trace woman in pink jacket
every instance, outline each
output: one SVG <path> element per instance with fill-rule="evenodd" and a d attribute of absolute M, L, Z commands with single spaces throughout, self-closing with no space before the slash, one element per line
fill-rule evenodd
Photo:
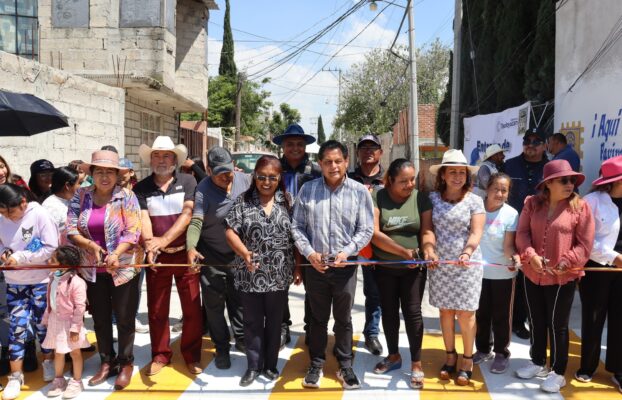
<path fill-rule="evenodd" d="M 574 191 L 585 179 L 584 175 L 574 172 L 567 160 L 552 160 L 544 166 L 543 179 L 536 187 L 541 193 L 527 198 L 519 220 L 516 238 L 516 244 L 522 260 L 524 276 L 524 287 L 531 329 L 531 361 L 525 366 L 516 371 L 518 377 L 525 379 L 536 377 L 547 377 L 540 386 L 543 391 L 554 393 L 566 384 L 564 374 L 567 366 L 569 345 L 568 324 L 577 281 L 584 273 L 581 269 L 588 260 L 593 244 L 595 227 L 591 210 L 588 204 Z M 551 371 L 546 368 L 547 337 L 550 338 L 551 357 L 550 361 Z"/>

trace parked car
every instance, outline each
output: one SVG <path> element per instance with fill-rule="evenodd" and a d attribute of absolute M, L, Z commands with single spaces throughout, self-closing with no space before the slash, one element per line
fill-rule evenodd
<path fill-rule="evenodd" d="M 234 161 L 235 166 L 241 170 L 247 173 L 253 173 L 257 160 L 264 155 L 268 155 L 277 156 L 274 154 L 269 152 L 255 151 L 249 152 L 233 152 L 232 157 Z"/>

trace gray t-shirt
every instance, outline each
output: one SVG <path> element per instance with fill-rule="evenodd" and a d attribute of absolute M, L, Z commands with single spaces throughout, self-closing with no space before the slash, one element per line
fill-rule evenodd
<path fill-rule="evenodd" d="M 252 179 L 250 175 L 239 172 L 234 172 L 234 176 L 230 194 L 213 183 L 210 177 L 203 179 L 197 187 L 195 195 L 195 201 L 192 218 L 198 218 L 202 220 L 201 235 L 196 249 L 205 257 L 204 262 L 218 264 L 228 264 L 233 260 L 235 255 L 233 251 L 226 242 L 225 235 L 225 218 L 233 205 L 237 197 L 246 191 L 250 186 Z"/>

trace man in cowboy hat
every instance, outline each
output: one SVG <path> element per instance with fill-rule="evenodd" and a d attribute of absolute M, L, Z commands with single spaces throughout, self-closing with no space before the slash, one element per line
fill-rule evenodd
<path fill-rule="evenodd" d="M 310 160 L 306 150 L 306 146 L 315 142 L 317 140 L 312 136 L 304 133 L 303 127 L 295 123 L 288 126 L 282 134 L 273 138 L 273 143 L 282 147 L 284 155 L 280 158 L 283 170 L 282 177 L 287 192 L 295 199 L 300 189 L 305 182 L 312 180 L 321 176 L 321 170 L 319 166 Z M 288 303 L 285 308 L 283 322 L 281 328 L 281 347 L 290 342 L 290 332 L 289 327 L 292 323 Z M 305 312 L 304 321 L 305 325 L 304 329 L 307 331 L 310 310 L 305 295 Z M 304 269 L 300 271 L 300 276 L 304 283 Z"/>
<path fill-rule="evenodd" d="M 235 342 L 235 348 L 244 354 L 244 332 L 242 308 L 239 296 L 233 285 L 234 277 L 232 268 L 228 266 L 235 259 L 235 254 L 226 240 L 224 220 L 238 196 L 242 194 L 251 186 L 251 176 L 242 172 L 235 171 L 231 154 L 223 147 L 215 146 L 208 151 L 208 177 L 202 180 L 197 187 L 194 208 L 190 225 L 187 232 L 187 261 L 192 264 L 198 259 L 209 265 L 202 268 L 200 281 L 203 291 L 203 300 L 211 338 L 216 348 L 215 365 L 217 369 L 227 369 L 231 367 L 230 352 L 230 333 L 224 314 L 226 306 Z"/>
<path fill-rule="evenodd" d="M 499 172 L 503 172 L 505 155 L 505 151 L 499 144 L 492 144 L 486 148 L 484 157 L 477 175 L 475 186 L 473 192 L 484 198 L 490 176 Z"/>
<path fill-rule="evenodd" d="M 371 192 L 379 189 L 384 186 L 383 181 L 384 172 L 380 163 L 383 152 L 379 138 L 375 134 L 369 133 L 362 136 L 359 140 L 357 146 L 357 156 L 358 164 L 356 168 L 348 173 L 349 177 L 363 184 Z M 371 268 L 363 268 L 363 290 L 365 297 L 365 322 L 363 332 L 365 339 L 365 346 L 373 355 L 381 355 L 383 348 L 378 338 L 379 332 L 379 325 L 381 317 L 380 297 L 378 288 Z M 367 258 L 371 258 L 371 243 L 359 254 Z"/>
<path fill-rule="evenodd" d="M 139 154 L 143 163 L 151 166 L 153 173 L 138 183 L 134 188 L 140 204 L 143 227 L 142 235 L 149 263 L 153 263 L 157 257 L 157 263 L 174 264 L 186 264 L 186 237 L 185 233 L 190 221 L 194 204 L 195 179 L 191 175 L 175 173 L 187 156 L 186 146 L 174 144 L 169 136 L 157 136 L 152 147 L 142 144 L 139 148 Z M 202 319 L 200 290 L 198 270 L 194 268 L 154 268 L 147 270 L 147 288 L 148 312 L 152 353 L 152 361 L 146 371 L 146 375 L 155 375 L 171 362 L 172 352 L 170 347 L 169 318 L 170 296 L 173 277 L 175 280 L 183 312 L 183 326 L 181 338 L 181 351 L 190 373 L 199 374 L 202 370 L 199 363 L 202 340 Z"/>
<path fill-rule="evenodd" d="M 542 180 L 544 166 L 548 161 L 545 152 L 545 133 L 538 127 L 526 130 L 523 139 L 523 152 L 519 155 L 508 160 L 505 164 L 505 172 L 512 178 L 512 184 L 508 200 L 509 204 L 520 213 L 522 211 L 525 200 L 528 196 L 536 194 L 537 191 L 536 186 Z M 525 326 L 527 318 L 527 310 L 524 295 L 522 272 L 520 270 L 516 280 L 515 301 L 513 311 L 513 331 L 519 338 L 527 339 L 531 336 Z"/>

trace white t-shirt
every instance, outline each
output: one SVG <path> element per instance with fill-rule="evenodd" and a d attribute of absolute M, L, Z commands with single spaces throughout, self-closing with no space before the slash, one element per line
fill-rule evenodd
<path fill-rule="evenodd" d="M 50 195 L 42 204 L 43 208 L 47 210 L 58 228 L 59 236 L 61 243 L 66 239 L 66 225 L 69 200 L 66 200 L 55 195 Z"/>
<path fill-rule="evenodd" d="M 518 221 L 518 212 L 508 204 L 504 204 L 501 208 L 494 212 L 487 212 L 484 230 L 480 245 L 481 250 L 484 262 L 510 265 L 511 261 L 504 256 L 503 245 L 506 231 L 512 232 L 516 232 Z M 510 279 L 517 275 L 517 271 L 511 271 L 504 267 L 484 265 L 484 279 Z"/>

